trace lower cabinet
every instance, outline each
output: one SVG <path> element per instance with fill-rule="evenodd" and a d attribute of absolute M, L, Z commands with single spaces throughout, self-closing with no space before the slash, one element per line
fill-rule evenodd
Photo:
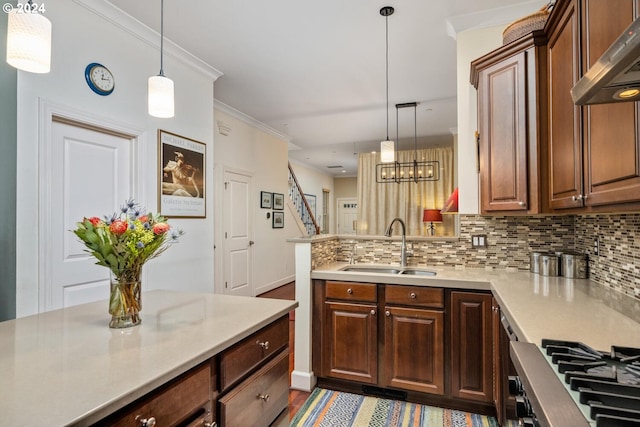
<path fill-rule="evenodd" d="M 340 387 L 356 391 L 371 386 L 383 393 L 407 392 L 413 398 L 436 404 L 471 408 L 482 411 L 493 407 L 493 349 L 492 296 L 489 292 L 461 291 L 430 287 L 315 280 L 314 285 L 313 368 L 319 378 L 319 385 Z"/>
<path fill-rule="evenodd" d="M 383 386 L 439 395 L 444 395 L 444 301 L 442 289 L 395 285 L 386 285 L 385 289 L 384 340 Z"/>
<path fill-rule="evenodd" d="M 163 426 L 241 427 L 278 425 L 287 417 L 289 382 L 289 321 L 286 315 L 247 337 L 205 362 L 195 367 L 99 422 L 96 426 L 140 427 L 156 425 Z"/>
<path fill-rule="evenodd" d="M 320 314 L 323 318 L 322 365 L 322 372 L 328 377 L 359 382 L 369 384 L 378 384 L 378 328 L 377 285 L 371 283 L 327 282 L 323 290 L 327 298 L 323 302 L 324 308 Z"/>
<path fill-rule="evenodd" d="M 493 403 L 493 368 L 494 364 L 493 355 L 493 324 L 492 295 L 487 293 L 476 293 L 464 291 L 451 291 L 450 296 L 450 302 L 451 306 L 450 317 L 451 332 L 450 337 L 451 359 L 451 392 L 454 397 L 465 399 Z"/>

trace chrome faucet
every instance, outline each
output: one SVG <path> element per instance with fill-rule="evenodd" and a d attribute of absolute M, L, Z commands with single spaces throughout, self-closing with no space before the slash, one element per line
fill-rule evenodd
<path fill-rule="evenodd" d="M 352 244 L 349 262 L 349 264 L 355 264 L 355 258 L 357 246 L 357 242 L 349 242 Z"/>
<path fill-rule="evenodd" d="M 401 254 L 401 266 L 404 267 L 407 265 L 407 258 L 408 252 L 407 254 L 406 235 L 406 227 L 404 222 L 401 218 L 397 217 L 392 220 L 392 221 L 389 225 L 385 233 L 385 237 L 390 237 L 393 230 L 393 226 L 396 221 L 400 223 L 402 228 Z"/>

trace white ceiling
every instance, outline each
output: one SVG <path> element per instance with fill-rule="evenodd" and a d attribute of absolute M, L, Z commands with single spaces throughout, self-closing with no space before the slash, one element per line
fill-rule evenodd
<path fill-rule="evenodd" d="M 290 158 L 335 175 L 355 175 L 357 166 L 356 152 L 378 150 L 380 141 L 386 137 L 385 90 L 385 18 L 378 13 L 382 6 L 393 6 L 396 12 L 388 18 L 389 36 L 389 136 L 396 137 L 396 103 L 418 102 L 416 123 L 419 140 L 441 145 L 451 142 L 451 130 L 456 128 L 456 33 L 467 29 L 507 23 L 540 8 L 545 0 L 374 0 L 327 0 L 315 2 L 300 0 L 197 0 L 193 1 L 164 0 L 164 36 L 224 74 L 215 82 L 215 99 L 263 123 L 290 138 Z M 114 5 L 159 33 L 160 26 L 160 0 L 110 0 Z M 400 149 L 413 148 L 414 123 L 413 108 L 399 110 Z M 166 76 L 171 77 L 171 69 L 165 67 Z"/>

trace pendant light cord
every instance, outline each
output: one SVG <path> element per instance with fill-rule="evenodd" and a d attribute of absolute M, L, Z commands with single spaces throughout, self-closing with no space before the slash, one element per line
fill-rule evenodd
<path fill-rule="evenodd" d="M 159 75 L 164 77 L 163 64 L 163 43 L 164 39 L 163 32 L 163 13 L 164 15 L 163 8 L 164 0 L 161 0 L 161 24 L 160 28 L 161 34 L 161 41 L 160 70 Z"/>
<path fill-rule="evenodd" d="M 388 55 L 389 51 L 388 32 L 388 16 L 389 15 L 385 16 L 386 30 L 386 119 L 387 123 L 386 138 L 387 142 L 389 139 L 389 115 L 388 111 L 389 99 L 389 62 Z"/>

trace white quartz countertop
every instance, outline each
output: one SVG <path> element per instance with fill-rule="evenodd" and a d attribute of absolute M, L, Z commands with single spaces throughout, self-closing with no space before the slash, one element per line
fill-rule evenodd
<path fill-rule="evenodd" d="M 287 313 L 298 305 L 295 301 L 167 291 L 152 291 L 142 295 L 141 325 L 125 329 L 109 329 L 108 301 L 81 305 L 0 323 L 0 426 L 83 426 L 95 422 L 225 349 Z"/>
<path fill-rule="evenodd" d="M 312 271 L 311 279 L 339 280 L 394 284 L 403 284 L 463 289 L 491 290 L 499 304 L 502 311 L 520 340 L 540 345 L 543 338 L 579 341 L 599 350 L 609 350 L 611 345 L 640 347 L 640 323 L 609 306 L 593 292 L 594 287 L 600 286 L 585 279 L 568 279 L 561 277 L 550 277 L 527 272 L 518 271 L 424 267 L 424 269 L 435 271 L 438 275 L 429 277 L 388 274 L 347 272 L 338 270 L 348 264 L 342 263 L 334 263 Z"/>

